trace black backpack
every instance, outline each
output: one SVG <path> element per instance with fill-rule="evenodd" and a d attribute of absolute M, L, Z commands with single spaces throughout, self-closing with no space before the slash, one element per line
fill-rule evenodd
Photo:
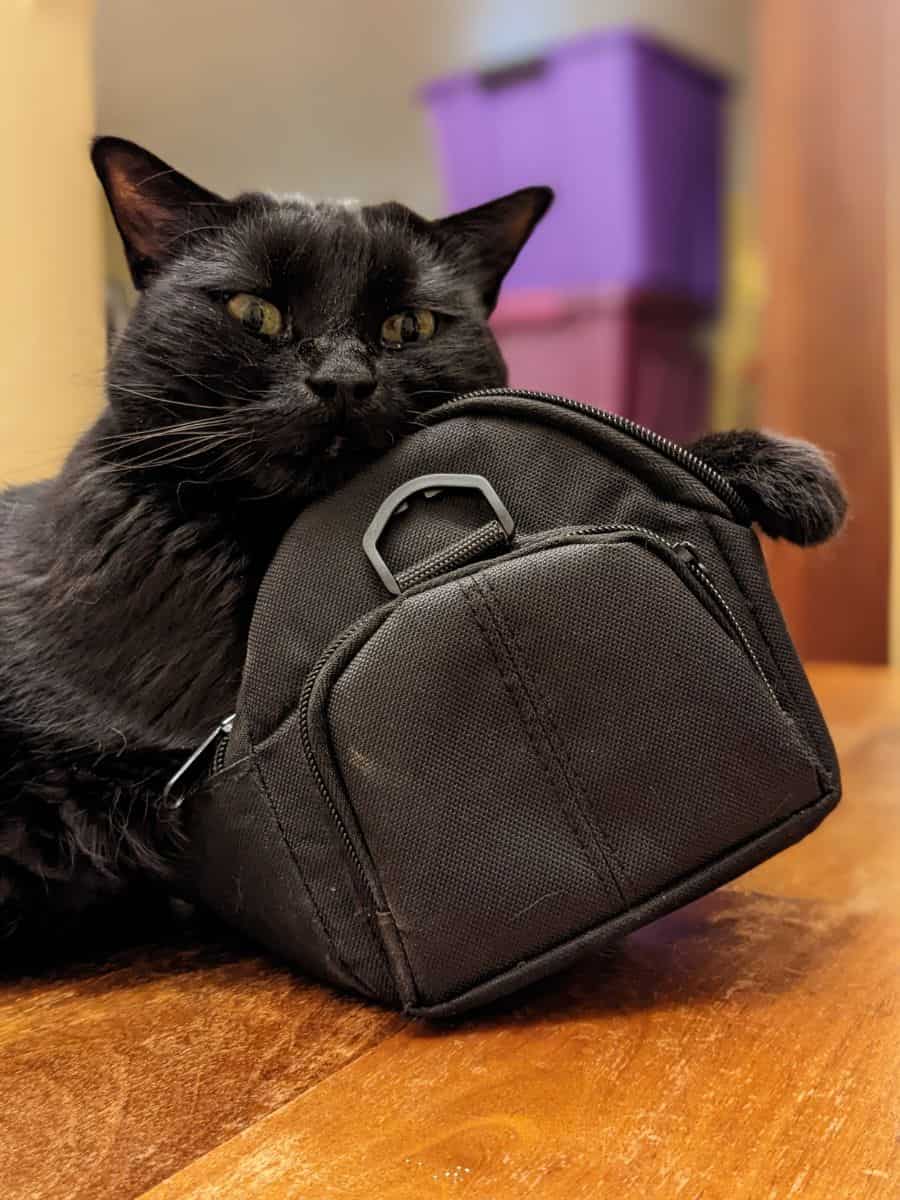
<path fill-rule="evenodd" d="M 231 923 L 320 978 L 414 1014 L 448 1016 L 504 995 L 729 880 L 810 832 L 840 798 L 839 772 L 831 741 L 770 589 L 762 555 L 742 500 L 726 480 L 688 451 L 627 420 L 555 398 L 496 389 L 460 398 L 426 415 L 424 426 L 336 492 L 303 510 L 280 545 L 258 593 L 237 708 L 169 785 L 173 803 L 184 799 L 192 892 Z"/>

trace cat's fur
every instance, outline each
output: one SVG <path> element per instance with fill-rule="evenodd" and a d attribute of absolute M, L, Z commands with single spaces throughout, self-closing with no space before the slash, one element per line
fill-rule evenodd
<path fill-rule="evenodd" d="M 413 426 L 417 413 L 461 391 L 505 383 L 505 368 L 486 322 L 506 272 L 552 198 L 548 189 L 532 188 L 442 221 L 428 222 L 398 204 L 363 207 L 248 194 L 229 201 L 204 190 L 132 143 L 106 137 L 94 144 L 93 159 L 121 233 L 140 301 L 108 367 L 106 408 L 77 444 L 57 478 L 0 495 L 0 935 L 58 931 L 74 915 L 164 875 L 180 838 L 175 815 L 159 802 L 163 783 L 234 701 L 256 587 L 281 533 L 303 502 L 335 486 Z M 821 455 L 753 435 L 756 441 L 706 441 L 699 448 L 734 479 L 765 529 L 801 541 L 821 540 L 836 528 L 843 510 L 839 487 Z M 245 330 L 226 312 L 225 299 L 238 291 L 268 296 L 286 316 L 285 336 L 269 342 Z M 407 308 L 437 311 L 439 328 L 431 342 L 390 351 L 378 341 L 383 318 Z"/>
<path fill-rule="evenodd" d="M 809 546 L 824 542 L 840 529 L 846 514 L 847 502 L 839 480 L 823 451 L 803 440 L 772 436 L 758 431 L 744 430 L 706 435 L 692 446 L 692 451 L 713 466 L 730 481 L 746 504 L 754 520 L 770 537 L 786 539 L 800 545 Z"/>

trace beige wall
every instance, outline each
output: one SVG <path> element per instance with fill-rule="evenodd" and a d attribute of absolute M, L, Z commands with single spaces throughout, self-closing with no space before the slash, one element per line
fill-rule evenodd
<path fill-rule="evenodd" d="M 101 226 L 97 191 L 86 153 L 94 122 L 91 53 L 92 0 L 2 0 L 0 7 L 0 139 L 5 167 L 0 194 L 0 258 L 4 301 L 0 332 L 0 485 L 53 473 L 71 442 L 98 408 L 103 349 Z"/>
<path fill-rule="evenodd" d="M 729 268 L 726 307 L 714 340 L 716 368 L 715 424 L 725 425 L 752 420 L 753 391 L 743 382 L 757 329 L 761 282 L 756 236 L 752 141 L 751 52 L 752 2 L 743 0 L 417 0 L 192 0 L 99 0 L 97 28 L 98 121 L 100 130 L 141 141 L 207 185 L 229 194 L 249 186 L 375 200 L 398 198 L 428 215 L 443 210 L 426 118 L 411 98 L 419 84 L 446 72 L 532 53 L 548 42 L 590 29 L 619 25 L 639 26 L 724 70 L 734 80 L 728 214 Z M 121 258 L 114 253 L 112 269 L 122 272 Z"/>
<path fill-rule="evenodd" d="M 227 193 L 249 186 L 369 199 L 397 198 L 430 215 L 441 211 L 441 200 L 426 123 L 410 96 L 418 84 L 443 73 L 493 60 L 529 54 L 550 40 L 593 28 L 627 24 L 647 28 L 731 73 L 738 83 L 734 173 L 742 189 L 753 156 L 746 152 L 746 90 L 752 8 L 750 0 L 417 0 L 103 0 L 99 0 L 97 30 L 98 123 L 101 131 L 141 140 L 209 186 Z"/>

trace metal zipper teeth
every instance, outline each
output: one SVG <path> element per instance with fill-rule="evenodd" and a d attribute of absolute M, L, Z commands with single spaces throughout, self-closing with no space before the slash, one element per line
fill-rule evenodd
<path fill-rule="evenodd" d="M 341 635 L 327 646 L 320 657 L 309 671 L 300 696 L 301 722 L 301 740 L 305 756 L 318 788 L 356 868 L 369 894 L 377 906 L 377 899 L 374 894 L 365 869 L 343 819 L 330 794 L 327 785 L 316 761 L 309 728 L 309 709 L 312 692 L 319 675 L 331 657 L 347 643 L 369 619 L 369 613 L 343 631 Z"/>
<path fill-rule="evenodd" d="M 780 710 L 782 706 L 773 687 L 742 627 L 700 560 L 695 560 L 687 564 L 692 573 L 712 596 L 725 617 L 749 659 L 764 683 L 773 701 Z"/>
<path fill-rule="evenodd" d="M 577 411 L 624 432 L 668 457 L 697 477 L 732 510 L 736 517 L 747 524 L 751 523 L 751 514 L 738 493 L 719 472 L 685 448 L 665 437 L 625 417 L 569 399 L 560 395 L 536 390 L 495 387 L 462 394 L 446 403 L 450 405 L 472 399 L 498 397 L 538 399 Z"/>
<path fill-rule="evenodd" d="M 220 739 L 216 747 L 210 771 L 212 775 L 224 767 L 225 758 L 235 717 L 234 713 L 222 722 L 220 727 L 221 733 Z"/>

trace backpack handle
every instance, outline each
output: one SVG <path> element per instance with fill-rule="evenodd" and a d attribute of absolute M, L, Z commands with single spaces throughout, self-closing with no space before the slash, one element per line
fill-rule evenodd
<path fill-rule="evenodd" d="M 436 555 L 402 573 L 403 584 L 408 587 L 444 570 L 464 565 L 490 550 L 509 543 L 515 534 L 515 523 L 496 491 L 484 476 L 473 474 L 439 473 L 420 476 L 408 481 L 393 491 L 379 507 L 363 538 L 364 551 L 386 589 L 394 596 L 402 595 L 403 587 L 385 562 L 378 548 L 378 543 L 389 522 L 414 494 L 424 492 L 427 496 L 446 489 L 473 490 L 480 493 L 491 508 L 494 520 Z"/>

